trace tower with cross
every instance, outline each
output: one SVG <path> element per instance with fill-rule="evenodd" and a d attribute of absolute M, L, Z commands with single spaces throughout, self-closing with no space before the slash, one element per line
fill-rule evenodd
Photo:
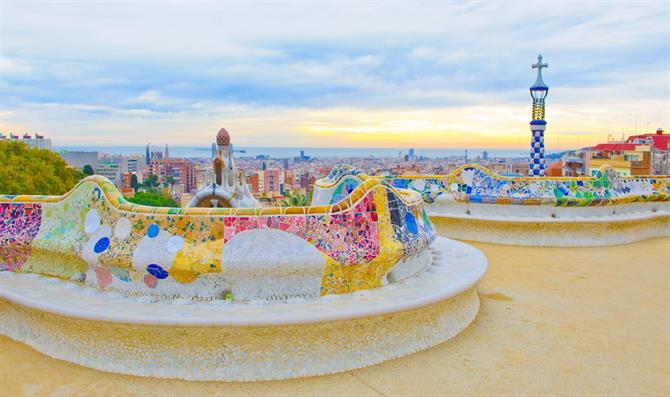
<path fill-rule="evenodd" d="M 531 131 L 531 143 L 529 163 L 529 176 L 545 176 L 544 141 L 544 132 L 546 128 L 545 113 L 545 100 L 549 89 L 542 79 L 542 69 L 548 67 L 548 64 L 542 62 L 543 58 L 542 55 L 538 55 L 538 62 L 532 65 L 532 69 L 537 69 L 537 77 L 535 82 L 530 88 L 530 93 L 533 100 L 532 119 L 530 123 Z"/>

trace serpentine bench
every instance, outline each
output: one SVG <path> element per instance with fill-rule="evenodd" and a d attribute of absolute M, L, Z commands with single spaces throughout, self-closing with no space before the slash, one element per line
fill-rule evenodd
<path fill-rule="evenodd" d="M 428 214 L 439 229 L 441 235 L 459 239 L 519 245 L 564 246 L 584 246 L 622 244 L 650 238 L 670 235 L 670 178 L 666 176 L 620 176 L 610 167 L 604 166 L 592 177 L 507 177 L 498 175 L 479 165 L 471 164 L 461 167 L 447 175 L 415 175 L 378 177 L 399 189 L 407 189 L 417 191 L 425 201 Z M 361 183 L 357 176 L 359 172 L 345 165 L 336 167 L 329 176 L 316 182 L 313 204 L 325 203 L 343 196 Z"/>
<path fill-rule="evenodd" d="M 315 375 L 361 367 L 414 352 L 450 339 L 475 318 L 480 302 L 474 289 L 486 270 L 486 258 L 473 247 L 437 236 L 418 192 L 395 188 L 385 181 L 358 174 L 359 185 L 336 202 L 310 207 L 263 208 L 155 208 L 128 203 L 108 179 L 98 176 L 87 177 L 64 196 L 0 196 L 0 304 L 0 332 L 24 342 L 49 355 L 98 369 L 138 375 L 206 380 L 260 380 Z"/>

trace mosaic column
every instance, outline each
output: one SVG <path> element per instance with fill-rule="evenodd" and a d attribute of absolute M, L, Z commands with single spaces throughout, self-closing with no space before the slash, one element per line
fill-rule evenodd
<path fill-rule="evenodd" d="M 544 120 L 545 112 L 545 99 L 548 93 L 548 86 L 543 82 L 541 69 L 548 67 L 548 64 L 542 62 L 543 56 L 538 54 L 538 62 L 532 65 L 532 69 L 538 69 L 536 81 L 530 88 L 530 93 L 533 100 L 532 121 L 530 122 L 531 132 L 531 142 L 529 164 L 529 176 L 545 176 L 544 142 L 544 133 L 546 126 L 546 121 Z"/>

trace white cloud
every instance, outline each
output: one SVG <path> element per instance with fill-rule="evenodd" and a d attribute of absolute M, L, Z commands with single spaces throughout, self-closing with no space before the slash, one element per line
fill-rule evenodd
<path fill-rule="evenodd" d="M 404 129 L 420 133 L 504 135 L 507 130 L 524 137 L 529 105 L 527 87 L 533 80 L 530 64 L 539 51 L 551 65 L 545 78 L 551 87 L 548 108 L 554 133 L 588 131 L 599 134 L 605 129 L 617 129 L 633 112 L 667 126 L 669 91 L 667 2 L 629 3 L 593 2 L 359 3 L 354 7 L 331 3 L 254 3 L 178 2 L 88 3 L 2 2 L 0 61 L 0 95 L 5 109 L 0 113 L 0 128 L 42 130 L 60 141 L 70 143 L 96 141 L 120 144 L 140 135 L 147 139 L 190 143 L 209 138 L 210 130 L 225 123 L 246 132 L 242 141 L 251 145 L 274 140 L 279 132 L 288 144 L 328 145 L 324 135 L 359 143 L 388 134 L 402 139 Z"/>

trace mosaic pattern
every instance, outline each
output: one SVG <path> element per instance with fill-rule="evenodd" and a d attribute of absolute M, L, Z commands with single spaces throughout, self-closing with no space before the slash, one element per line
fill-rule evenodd
<path fill-rule="evenodd" d="M 270 228 L 282 230 L 296 235 L 315 245 L 321 251 L 332 259 L 347 265 L 372 261 L 379 253 L 379 239 L 377 225 L 377 212 L 372 193 L 368 193 L 362 200 L 357 203 L 352 211 L 334 215 L 309 215 L 302 217 L 273 216 L 269 217 L 224 217 L 225 237 L 224 241 L 228 241 L 236 234 L 243 231 L 260 228 Z"/>
<path fill-rule="evenodd" d="M 25 204 L 13 205 L 5 203 L 0 203 L 0 268 L 6 270 L 15 270 L 19 269 L 23 266 L 30 254 L 30 244 L 37 234 L 40 226 L 41 216 L 41 206 L 38 204 Z"/>
<path fill-rule="evenodd" d="M 329 263 L 323 283 L 323 288 L 335 292 L 346 292 L 363 288 L 375 288 L 373 284 L 366 283 L 366 280 L 375 280 L 388 271 L 388 263 L 395 263 L 405 258 L 412 258 L 425 249 L 435 236 L 435 229 L 422 206 L 411 206 L 406 204 L 407 197 L 416 197 L 411 193 L 403 190 L 399 191 L 383 180 L 379 184 L 374 191 L 374 201 L 377 206 L 377 218 L 380 240 L 380 254 L 377 259 L 371 261 L 366 271 L 375 277 L 361 277 L 350 274 L 355 268 L 341 266 L 336 263 Z M 335 202 L 345 193 L 350 191 L 352 194 L 372 178 L 347 165 L 335 166 L 327 177 L 316 181 L 313 198 L 322 202 Z M 339 279 L 358 280 L 356 285 L 337 283 Z"/>
<path fill-rule="evenodd" d="M 346 176 L 338 183 L 334 190 L 332 198 L 329 204 L 333 204 L 343 199 L 348 195 L 361 183 L 359 179 L 354 177 Z"/>
<path fill-rule="evenodd" d="M 545 158 L 544 154 L 545 150 L 544 143 L 544 131 L 547 123 L 543 120 L 535 120 L 531 122 L 531 144 L 529 162 L 529 176 L 534 177 L 541 177 L 545 176 Z"/>
<path fill-rule="evenodd" d="M 316 183 L 322 187 L 334 184 L 340 181 L 344 176 L 349 175 L 355 176 L 361 174 L 362 172 L 354 168 L 350 165 L 346 164 L 339 164 L 334 167 L 325 178 L 321 179 Z"/>
<path fill-rule="evenodd" d="M 385 182 L 348 169 L 347 173 L 357 176 L 357 184 L 344 185 L 337 193 L 340 200 L 325 206 L 273 208 L 158 208 L 135 205 L 126 201 L 109 181 L 99 176 L 89 177 L 64 196 L 0 196 L 2 215 L 0 219 L 0 257 L 3 268 L 48 275 L 85 282 L 103 289 L 113 289 L 142 294 L 156 290 L 160 294 L 181 295 L 192 282 L 191 293 L 201 296 L 208 289 L 222 288 L 228 276 L 222 272 L 222 257 L 226 244 L 238 234 L 250 230 L 274 229 L 300 237 L 306 244 L 311 244 L 323 255 L 325 262 L 321 294 L 339 293 L 380 286 L 387 272 L 402 259 L 406 259 L 427 248 L 436 233 L 426 215 L 419 195 L 407 193 L 402 194 Z M 263 255 L 263 245 L 249 256 Z M 201 278 L 208 275 L 218 275 L 219 279 Z"/>
<path fill-rule="evenodd" d="M 327 177 L 320 179 L 315 182 L 314 190 L 312 196 L 312 205 L 331 205 L 343 200 L 357 188 L 364 181 L 360 177 L 370 178 L 348 165 L 337 165 L 331 171 Z"/>
<path fill-rule="evenodd" d="M 594 177 L 529 178 L 513 178 L 500 176 L 479 165 L 466 165 L 447 175 L 422 177 L 410 176 L 385 177 L 386 181 L 396 188 L 411 189 L 420 193 L 426 203 L 432 203 L 442 196 L 459 202 L 476 203 L 532 205 L 550 205 L 562 207 L 579 206 L 595 206 L 654 201 L 670 201 L 670 178 L 666 176 L 621 177 L 610 167 L 602 167 Z"/>

